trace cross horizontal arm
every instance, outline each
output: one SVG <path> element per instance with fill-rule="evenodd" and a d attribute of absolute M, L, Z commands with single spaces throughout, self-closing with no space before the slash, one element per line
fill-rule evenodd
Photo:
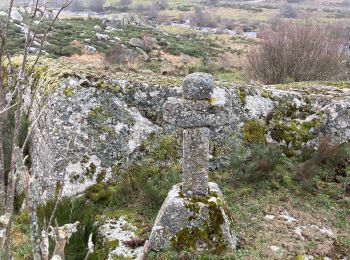
<path fill-rule="evenodd" d="M 195 100 L 197 101 L 175 98 L 169 98 L 167 102 L 164 104 L 163 111 L 163 117 L 165 121 L 176 126 L 184 128 L 209 127 L 216 127 L 228 124 L 233 120 L 233 114 L 230 106 L 226 107 L 222 106 L 212 106 L 209 101 L 201 100 Z"/>

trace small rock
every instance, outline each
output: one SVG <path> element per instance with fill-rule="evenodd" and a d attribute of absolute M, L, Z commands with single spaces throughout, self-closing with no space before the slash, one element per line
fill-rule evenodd
<path fill-rule="evenodd" d="M 29 49 L 28 47 L 28 53 L 31 54 L 36 54 L 38 51 L 38 49 L 34 47 L 30 47 Z"/>
<path fill-rule="evenodd" d="M 87 38 L 82 41 L 85 43 L 91 43 L 91 39 Z"/>
<path fill-rule="evenodd" d="M 115 36 L 114 39 L 115 40 L 119 42 L 121 42 L 121 39 L 117 36 Z"/>
<path fill-rule="evenodd" d="M 264 219 L 265 217 L 265 220 L 274 220 L 275 216 L 273 215 L 265 215 Z"/>
<path fill-rule="evenodd" d="M 326 235 L 331 238 L 334 238 L 335 237 L 333 232 L 331 230 L 324 227 L 321 229 L 320 228 L 320 232 L 325 235 Z"/>
<path fill-rule="evenodd" d="M 23 20 L 23 18 L 19 11 L 17 9 L 13 9 L 11 13 L 11 19 L 14 19 L 12 20 L 22 22 Z"/>
<path fill-rule="evenodd" d="M 149 59 L 149 55 L 143 50 L 140 48 L 136 47 L 136 51 L 142 56 L 143 60 L 147 61 Z"/>
<path fill-rule="evenodd" d="M 85 45 L 84 49 L 86 53 L 91 54 L 97 53 L 95 52 L 97 51 L 95 47 L 89 45 Z"/>
<path fill-rule="evenodd" d="M 109 36 L 105 34 L 96 33 L 96 38 L 100 41 L 108 41 L 109 40 Z"/>
<path fill-rule="evenodd" d="M 294 229 L 294 233 L 298 235 L 303 241 L 304 239 L 304 238 L 302 234 L 302 229 L 298 226 Z"/>
<path fill-rule="evenodd" d="M 137 47 L 145 51 L 149 51 L 152 49 L 150 48 L 146 45 L 146 44 L 144 40 L 136 38 L 132 38 L 131 40 L 130 38 L 129 44 L 134 47 Z"/>
<path fill-rule="evenodd" d="M 93 27 L 94 31 L 98 32 L 102 31 L 102 28 L 100 26 L 96 25 Z"/>
<path fill-rule="evenodd" d="M 270 249 L 275 252 L 279 251 L 280 249 L 280 247 L 276 246 L 270 246 Z"/>
<path fill-rule="evenodd" d="M 0 11 L 0 17 L 7 17 L 8 15 L 6 12 L 2 11 Z"/>
<path fill-rule="evenodd" d="M 294 217 L 290 216 L 288 212 L 286 211 L 283 212 L 285 213 L 278 215 L 281 217 L 285 219 L 287 223 L 292 223 L 297 221 Z"/>

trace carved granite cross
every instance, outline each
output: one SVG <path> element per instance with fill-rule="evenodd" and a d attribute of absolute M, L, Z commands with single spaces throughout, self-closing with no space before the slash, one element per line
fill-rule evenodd
<path fill-rule="evenodd" d="M 183 133 L 183 153 L 182 176 L 182 191 L 187 197 L 200 196 L 204 196 L 208 195 L 209 150 L 210 131 L 209 127 L 216 127 L 230 123 L 232 108 L 228 105 L 222 106 L 212 105 L 216 102 L 212 96 L 214 83 L 211 75 L 203 73 L 194 73 L 185 78 L 183 84 L 183 98 L 169 98 L 163 108 L 163 116 L 165 121 L 174 125 L 184 128 Z"/>

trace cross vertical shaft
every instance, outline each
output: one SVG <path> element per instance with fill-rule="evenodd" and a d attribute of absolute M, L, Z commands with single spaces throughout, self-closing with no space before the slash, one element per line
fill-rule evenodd
<path fill-rule="evenodd" d="M 182 187 L 182 191 L 185 195 L 189 197 L 194 196 L 204 196 L 208 195 L 208 182 L 209 160 L 209 141 L 210 129 L 205 127 L 200 128 L 196 128 L 188 129 L 183 130 L 183 155 L 182 176 L 183 182 Z"/>

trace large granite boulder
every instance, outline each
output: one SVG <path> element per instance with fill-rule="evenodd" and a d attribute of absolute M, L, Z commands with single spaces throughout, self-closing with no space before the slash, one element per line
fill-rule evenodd
<path fill-rule="evenodd" d="M 41 193 L 43 198 L 53 194 L 54 187 L 65 169 L 67 172 L 65 194 L 70 195 L 80 193 L 88 186 L 94 184 L 98 175 L 104 175 L 107 180 L 115 167 L 122 167 L 127 162 L 142 152 L 142 144 L 155 132 L 173 134 L 177 129 L 163 120 L 163 106 L 169 98 L 177 99 L 183 94 L 180 85 L 181 79 L 176 78 L 137 74 L 118 73 L 111 75 L 103 71 L 85 69 L 81 67 L 76 68 L 71 64 L 65 64 L 55 61 L 47 60 L 44 65 L 39 65 L 33 79 L 39 90 L 37 104 L 43 100 L 46 107 L 34 131 L 31 146 L 32 170 L 42 181 Z M 211 127 L 210 164 L 211 169 L 215 169 L 228 156 L 225 152 L 231 141 L 237 144 L 241 143 L 268 142 L 281 145 L 286 153 L 297 153 L 305 146 L 316 147 L 319 134 L 331 133 L 341 142 L 348 142 L 350 138 L 350 88 L 311 84 L 284 86 L 243 86 L 216 81 L 211 102 L 222 109 L 228 109 L 225 105 L 229 100 L 233 105 L 230 111 L 232 115 L 229 125 Z M 69 153 L 65 155 L 67 144 L 75 135 L 75 141 Z M 32 119 L 38 114 L 39 108 L 33 107 Z"/>

